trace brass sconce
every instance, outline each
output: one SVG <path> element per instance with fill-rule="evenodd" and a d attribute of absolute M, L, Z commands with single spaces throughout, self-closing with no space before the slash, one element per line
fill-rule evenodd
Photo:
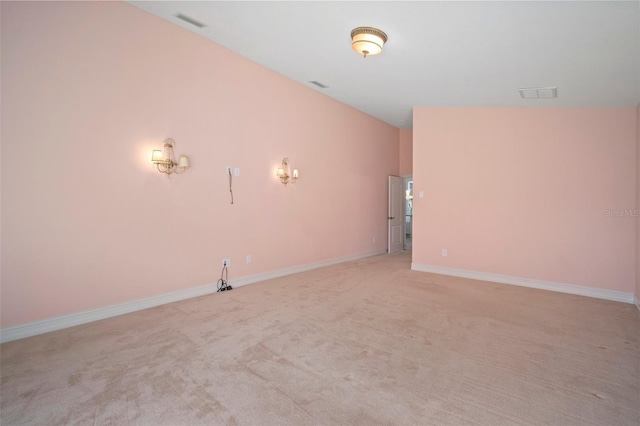
<path fill-rule="evenodd" d="M 276 176 L 280 179 L 281 183 L 286 184 L 290 181 L 294 184 L 299 177 L 299 170 L 295 167 L 291 173 L 290 171 L 288 158 L 285 158 L 282 160 L 282 164 L 277 170 Z"/>
<path fill-rule="evenodd" d="M 169 175 L 173 173 L 180 174 L 190 167 L 190 163 L 188 157 L 184 156 L 180 156 L 177 164 L 173 159 L 173 146 L 175 142 L 172 138 L 166 138 L 164 141 L 164 145 L 163 150 L 152 150 L 152 161 L 156 166 L 159 172 Z"/>

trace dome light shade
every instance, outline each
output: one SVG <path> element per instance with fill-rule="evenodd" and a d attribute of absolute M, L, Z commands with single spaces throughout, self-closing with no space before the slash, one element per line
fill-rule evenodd
<path fill-rule="evenodd" d="M 387 35 L 381 30 L 371 27 L 357 27 L 351 31 L 352 45 L 353 49 L 365 58 L 369 55 L 376 55 L 381 53 L 384 44 L 388 39 Z"/>

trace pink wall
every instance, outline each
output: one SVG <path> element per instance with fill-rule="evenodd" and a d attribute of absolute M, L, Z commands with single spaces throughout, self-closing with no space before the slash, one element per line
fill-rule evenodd
<path fill-rule="evenodd" d="M 411 175 L 413 171 L 413 129 L 399 129 L 399 174 L 402 176 L 407 175 Z"/>
<path fill-rule="evenodd" d="M 126 4 L 110 2 L 2 2 L 2 328 L 213 283 L 219 278 L 221 258 L 232 257 L 231 280 L 283 268 L 382 250 L 386 247 L 387 175 L 398 173 L 398 129 L 384 123 L 262 67 L 207 40 Z M 189 155 L 193 166 L 186 174 L 168 177 L 155 171 L 149 161 L 151 148 L 161 148 L 164 137 L 174 137 L 177 154 Z M 298 183 L 285 186 L 275 179 L 275 169 L 285 155 L 302 173 Z M 230 205 L 226 166 L 239 167 L 242 175 L 234 179 L 235 205 Z M 251 264 L 244 263 L 247 254 L 254 256 Z"/>
<path fill-rule="evenodd" d="M 606 210 L 635 208 L 636 179 L 635 152 L 636 136 L 635 109 L 471 108 L 415 108 L 414 116 L 414 194 L 424 191 L 424 198 L 415 198 L 414 210 L 413 263 L 438 266 L 633 293 L 635 269 L 635 217 L 607 217 Z M 443 248 L 448 250 L 447 258 L 440 255 Z"/>

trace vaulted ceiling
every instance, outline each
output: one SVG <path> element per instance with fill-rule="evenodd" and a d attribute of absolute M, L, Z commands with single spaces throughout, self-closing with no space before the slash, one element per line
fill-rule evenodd
<path fill-rule="evenodd" d="M 361 1 L 283 2 L 261 1 L 128 1 L 133 5 L 218 43 L 266 67 L 395 126 L 403 128 L 412 128 L 412 107 L 522 107 L 635 107 L 640 101 L 640 1 L 533 1 L 470 1 L 403 1 L 373 2 Z M 350 31 L 357 26 L 374 26 L 386 32 L 389 39 L 380 55 L 364 59 L 351 49 Z M 557 86 L 557 99 L 521 99 L 518 88 Z M 175 17 L 178 12 L 206 25 L 201 29 Z M 328 88 L 321 89 L 310 81 L 320 82 Z"/>

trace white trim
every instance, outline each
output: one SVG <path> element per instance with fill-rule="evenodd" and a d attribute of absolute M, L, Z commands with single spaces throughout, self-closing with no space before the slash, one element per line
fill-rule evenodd
<path fill-rule="evenodd" d="M 607 290 L 569 284 L 553 282 L 510 276 L 445 267 L 412 263 L 411 269 L 417 271 L 426 272 L 459 277 L 472 279 L 513 285 L 566 293 L 633 304 L 634 302 L 634 294 L 612 290 Z"/>
<path fill-rule="evenodd" d="M 206 285 L 131 301 L 96 309 L 43 320 L 6 328 L 0 330 L 0 343 L 7 342 L 88 323 L 149 308 L 187 299 L 214 293 L 218 290 L 215 283 Z M 374 252 L 326 260 L 314 263 L 292 267 L 241 278 L 229 282 L 233 288 L 306 271 L 322 267 L 387 253 L 385 249 Z"/>
<path fill-rule="evenodd" d="M 324 261 L 277 270 L 256 275 L 241 278 L 234 281 L 229 280 L 232 287 L 239 287 L 254 283 L 285 276 L 303 272 L 318 268 L 360 259 L 387 253 L 386 249 L 378 251 L 340 258 L 330 259 Z"/>
<path fill-rule="evenodd" d="M 129 301 L 118 304 L 96 309 L 47 319 L 6 328 L 0 330 L 0 343 L 7 342 L 88 323 L 149 308 L 186 299 L 200 296 L 216 292 L 217 287 L 213 284 L 203 286 L 154 296 L 148 298 Z"/>
<path fill-rule="evenodd" d="M 640 299 L 638 299 L 638 297 L 634 295 L 634 303 L 637 309 L 640 310 Z"/>

